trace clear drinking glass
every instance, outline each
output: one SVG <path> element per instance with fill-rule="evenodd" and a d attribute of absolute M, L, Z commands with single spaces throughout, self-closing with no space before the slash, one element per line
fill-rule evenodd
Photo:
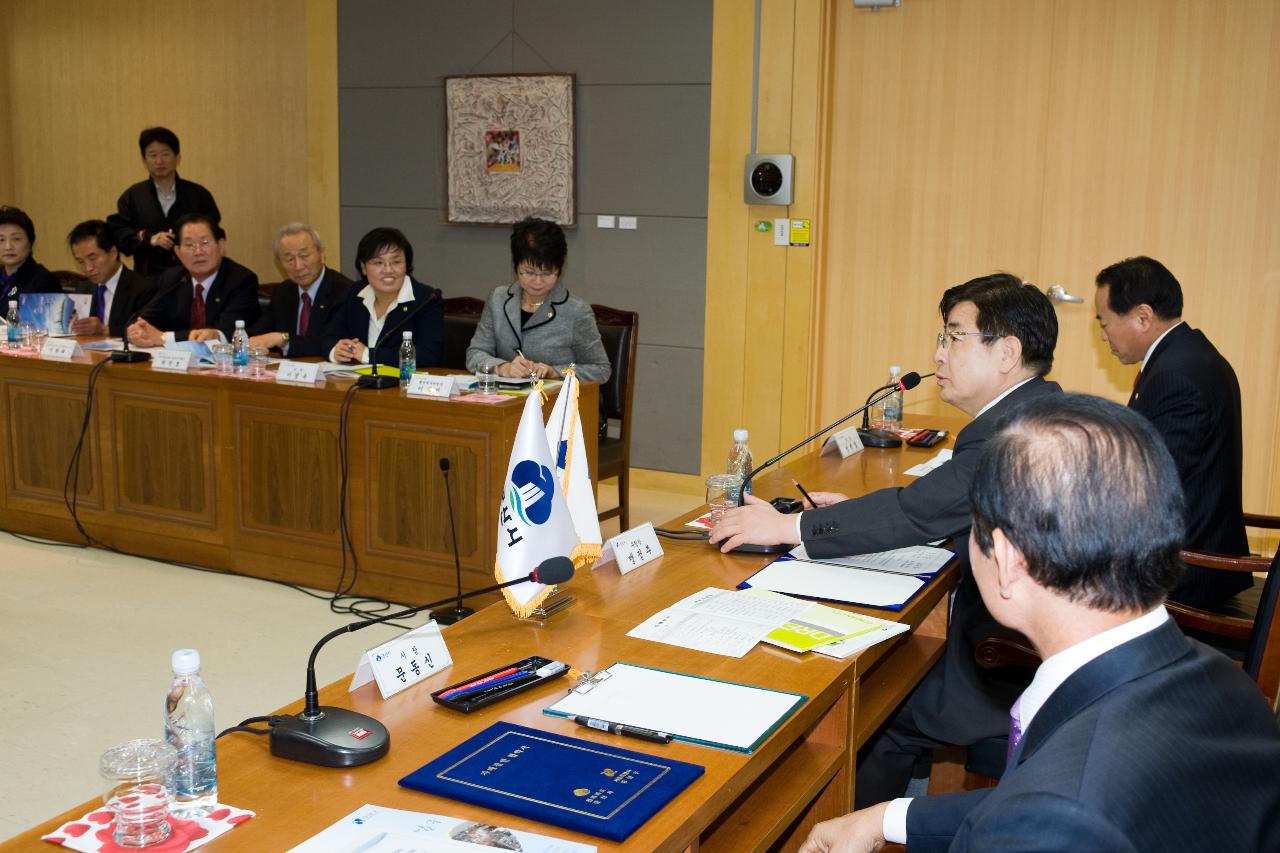
<path fill-rule="evenodd" d="M 173 746 L 160 739 L 138 739 L 113 747 L 102 754 L 100 761 L 100 774 L 103 781 L 103 802 L 115 817 L 116 823 L 113 839 L 116 845 L 124 847 L 145 847 L 165 841 L 173 831 L 169 819 L 173 794 L 167 783 L 177 759 L 177 753 Z"/>
<path fill-rule="evenodd" d="M 711 522 L 713 526 L 719 522 L 727 510 L 739 504 L 729 496 L 739 492 L 742 485 L 742 477 L 737 474 L 720 473 L 709 476 L 706 481 L 706 500 L 711 512 Z"/>
<path fill-rule="evenodd" d="M 216 369 L 219 374 L 231 374 L 233 371 L 233 345 L 229 343 L 213 342 L 209 346 L 215 362 Z"/>
<path fill-rule="evenodd" d="M 496 377 L 491 366 L 486 365 L 480 368 L 475 374 L 476 380 L 475 388 L 478 393 L 485 394 L 492 394 L 497 392 L 497 384 Z"/>
<path fill-rule="evenodd" d="M 269 352 L 266 347 L 254 346 L 249 349 L 249 357 L 248 372 L 250 376 L 259 377 L 264 376 L 267 372 L 267 367 L 269 360 Z"/>

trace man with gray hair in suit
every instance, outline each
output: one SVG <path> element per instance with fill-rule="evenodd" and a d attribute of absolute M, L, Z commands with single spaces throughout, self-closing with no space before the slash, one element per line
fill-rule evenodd
<path fill-rule="evenodd" d="M 346 299 L 354 286 L 352 281 L 325 265 L 324 245 L 317 230 L 305 223 L 293 222 L 280 227 L 274 244 L 276 260 L 288 278 L 272 286 L 269 305 L 250 330 L 250 345 L 272 348 L 289 357 L 324 356 L 323 340 L 325 327 L 330 317 Z"/>

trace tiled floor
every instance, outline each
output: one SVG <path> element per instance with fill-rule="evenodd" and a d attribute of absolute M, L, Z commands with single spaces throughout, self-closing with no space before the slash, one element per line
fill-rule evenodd
<path fill-rule="evenodd" d="M 305 662 L 313 644 L 325 632 L 352 619 L 331 613 L 326 603 L 285 587 L 255 580 L 189 570 L 101 551 L 31 544 L 0 533 L 0 579 L 6 592 L 0 600 L 0 683 L 4 688 L 5 725 L 0 733 L 0 840 L 100 793 L 96 765 L 103 749 L 131 738 L 161 736 L 162 700 L 170 678 L 169 657 L 173 649 L 190 646 L 200 649 L 205 663 L 204 674 L 214 694 L 219 730 L 252 715 L 264 714 L 300 697 L 304 687 Z M 318 660 L 319 683 L 328 683 L 352 671 L 362 651 L 395 635 L 395 629 L 380 626 L 330 642 Z M 632 524 L 664 521 L 701 503 L 702 494 L 632 487 Z M 607 484 L 601 487 L 600 506 L 613 506 L 616 490 Z M 602 527 L 606 538 L 619 532 L 616 518 Z"/>

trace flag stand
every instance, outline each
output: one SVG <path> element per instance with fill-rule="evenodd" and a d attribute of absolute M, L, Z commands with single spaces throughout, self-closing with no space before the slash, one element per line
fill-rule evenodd
<path fill-rule="evenodd" d="M 555 586 L 540 605 L 527 617 L 514 616 L 518 621 L 542 624 L 554 615 L 574 604 L 576 600 L 572 595 L 566 592 L 560 586 Z"/>

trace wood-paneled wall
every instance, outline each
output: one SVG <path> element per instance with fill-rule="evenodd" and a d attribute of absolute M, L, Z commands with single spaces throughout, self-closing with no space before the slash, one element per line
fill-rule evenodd
<path fill-rule="evenodd" d="M 111 214 L 124 187 L 147 176 L 136 145 L 139 130 L 155 123 L 172 128 L 182 141 L 181 175 L 209 187 L 217 199 L 228 234 L 227 253 L 256 271 L 263 280 L 278 280 L 270 246 L 276 229 L 286 221 L 301 219 L 315 223 L 327 240 L 330 264 L 338 262 L 336 0 L 173 2 L 62 0 L 6 0 L 0 34 L 4 68 L 0 75 L 0 155 L 7 154 L 0 170 L 0 202 L 22 206 L 37 225 L 36 258 L 50 268 L 74 268 L 63 239 L 79 220 Z"/>
<path fill-rule="evenodd" d="M 941 292 L 950 285 L 1000 269 L 1041 285 L 1062 284 L 1086 303 L 1058 305 L 1061 332 L 1053 377 L 1069 388 L 1126 400 L 1135 368 L 1118 365 L 1099 339 L 1092 303 L 1094 274 L 1106 264 L 1142 253 L 1164 260 L 1184 286 L 1187 321 L 1203 329 L 1236 368 L 1244 392 L 1246 509 L 1280 513 L 1280 382 L 1280 164 L 1280 5 L 1271 0 L 909 0 L 899 8 L 873 12 L 831 0 L 833 37 L 800 45 L 792 31 L 776 35 L 796 57 L 828 55 L 829 89 L 813 127 L 829 134 L 830 155 L 820 180 L 826 201 L 818 213 L 812 338 L 811 423 L 823 423 L 856 406 L 893 363 L 925 372 L 931 368 Z M 704 411 L 735 408 L 734 387 L 754 384 L 761 372 L 749 353 L 706 376 Z M 713 351 L 712 318 L 728 312 L 715 301 L 733 289 L 712 276 L 751 282 L 740 252 L 713 252 L 708 244 L 708 353 Z M 713 168 L 710 218 L 746 231 L 745 206 L 726 189 L 741 178 L 723 174 L 721 191 Z M 752 441 L 761 457 L 804 433 L 796 422 Z M 948 411 L 928 382 L 908 398 L 908 412 Z M 704 461 L 718 469 L 722 438 L 704 417 Z M 772 422 L 777 412 L 759 405 L 747 408 L 751 418 Z M 798 155 L 799 174 L 816 167 Z M 724 36 L 717 5 L 716 44 Z M 716 54 L 712 74 L 719 74 L 724 56 Z"/>

